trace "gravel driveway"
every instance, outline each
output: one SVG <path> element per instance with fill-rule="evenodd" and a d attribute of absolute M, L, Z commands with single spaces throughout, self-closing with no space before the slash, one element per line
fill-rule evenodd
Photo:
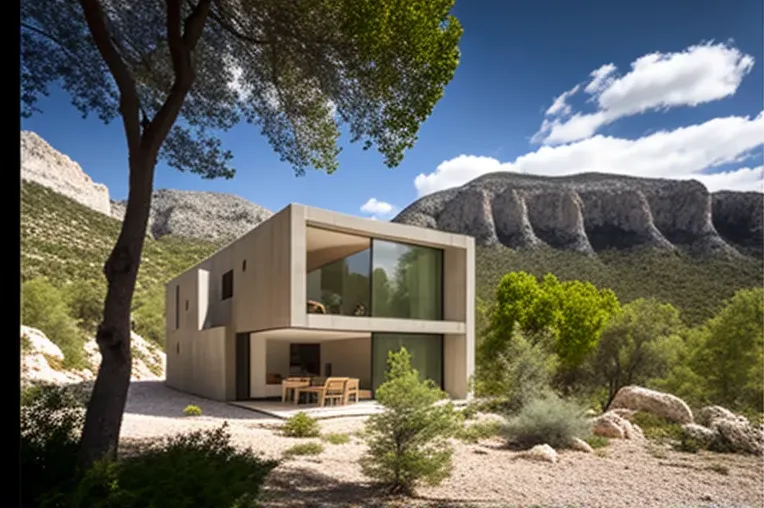
<path fill-rule="evenodd" d="M 499 440 L 488 440 L 475 445 L 456 443 L 452 477 L 437 487 L 420 487 L 417 499 L 396 500 L 383 498 L 375 487 L 364 478 L 357 463 L 365 448 L 360 439 L 353 435 L 349 443 L 341 445 L 324 444 L 325 450 L 320 456 L 286 460 L 271 473 L 264 494 L 264 507 L 318 506 L 367 506 L 384 504 L 390 506 L 533 506 L 584 506 L 593 508 L 721 506 L 728 507 L 764 507 L 764 458 L 707 453 L 689 454 L 657 449 L 645 442 L 615 440 L 597 455 L 561 450 L 557 464 L 532 462 L 502 448 Z M 250 448 L 268 457 L 278 458 L 292 445 L 309 440 L 284 437 L 273 431 L 280 421 L 255 412 L 171 390 L 158 381 L 138 381 L 131 384 L 122 430 L 123 443 L 127 445 L 187 431 L 217 427 L 227 420 L 234 443 Z M 362 428 L 365 417 L 320 420 L 323 431 L 351 433 Z M 201 406 L 204 417 L 183 417 L 183 410 L 189 403 Z"/>

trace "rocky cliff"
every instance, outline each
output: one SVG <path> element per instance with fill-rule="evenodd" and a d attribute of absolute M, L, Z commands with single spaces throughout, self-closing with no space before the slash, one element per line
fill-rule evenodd
<path fill-rule="evenodd" d="M 272 212 L 243 198 L 231 194 L 197 191 L 186 191 L 166 189 L 160 189 L 153 194 L 149 228 L 152 235 L 155 239 L 168 235 L 193 238 L 216 242 L 233 240 L 250 230 L 271 216 Z M 124 214 L 124 202 L 113 203 L 113 215 L 121 220 Z"/>
<path fill-rule="evenodd" d="M 111 215 L 111 206 L 108 189 L 105 185 L 94 183 L 76 162 L 55 149 L 36 133 L 29 131 L 21 131 L 20 142 L 21 179 L 35 182 L 77 201 L 90 208 L 107 215 Z"/>
<path fill-rule="evenodd" d="M 641 178 L 593 173 L 562 177 L 543 177 L 502 172 L 484 175 L 460 187 L 427 195 L 405 208 L 393 221 L 474 236 L 479 245 L 502 245 L 525 250 L 543 245 L 590 254 L 606 249 L 625 249 L 640 247 L 670 250 L 679 248 L 701 254 L 716 253 L 739 256 L 740 252 L 762 255 L 762 193 L 721 192 L 712 194 L 699 182 Z"/>
<path fill-rule="evenodd" d="M 153 196 L 148 231 L 155 239 L 169 235 L 219 242 L 228 242 L 240 236 L 271 216 L 272 212 L 243 198 L 230 194 L 196 191 L 186 191 L 163 189 L 155 192 Z M 33 181 L 75 200 L 92 209 L 121 220 L 125 212 L 125 202 L 109 200 L 109 189 L 105 185 L 94 183 L 78 164 L 52 147 L 35 132 L 21 131 L 21 173 L 23 179 Z"/>

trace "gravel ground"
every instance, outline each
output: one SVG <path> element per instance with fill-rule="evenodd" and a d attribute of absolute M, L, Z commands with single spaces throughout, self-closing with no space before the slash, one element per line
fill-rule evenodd
<path fill-rule="evenodd" d="M 320 456 L 295 458 L 282 462 L 269 477 L 264 494 L 264 507 L 318 506 L 422 505 L 433 506 L 584 506 L 593 508 L 721 506 L 728 507 L 764 507 L 764 460 L 749 456 L 702 453 L 695 455 L 660 449 L 646 442 L 615 441 L 595 455 L 561 450 L 557 464 L 532 462 L 502 448 L 499 440 L 487 440 L 477 444 L 456 443 L 452 477 L 437 487 L 420 487 L 417 499 L 386 499 L 362 476 L 357 461 L 364 452 L 363 443 L 353 433 L 363 427 L 364 417 L 321 420 L 322 431 L 351 433 L 351 443 L 340 445 L 324 443 L 325 451 Z M 122 431 L 123 442 L 127 450 L 139 443 L 176 433 L 219 426 L 224 421 L 228 422 L 233 441 L 239 446 L 250 447 L 268 457 L 278 458 L 291 445 L 312 440 L 287 438 L 273 431 L 280 421 L 243 409 L 177 392 L 156 381 L 140 381 L 131 385 Z M 201 406 L 204 417 L 183 417 L 182 409 L 189 404 Z M 727 467 L 728 475 L 718 471 Z"/>

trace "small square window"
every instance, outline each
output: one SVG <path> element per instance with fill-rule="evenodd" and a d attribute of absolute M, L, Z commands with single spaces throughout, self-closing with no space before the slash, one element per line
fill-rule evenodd
<path fill-rule="evenodd" d="M 246 260 L 243 260 L 242 263 L 242 271 L 245 272 L 247 267 L 247 263 Z"/>
<path fill-rule="evenodd" d="M 222 279 L 222 300 L 230 299 L 233 295 L 233 269 L 223 274 Z"/>
<path fill-rule="evenodd" d="M 189 300 L 185 300 L 185 310 L 188 311 L 189 307 Z"/>

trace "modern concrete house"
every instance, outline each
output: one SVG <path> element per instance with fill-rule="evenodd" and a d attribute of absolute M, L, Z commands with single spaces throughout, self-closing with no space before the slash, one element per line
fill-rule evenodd
<path fill-rule="evenodd" d="M 204 261 L 171 280 L 166 286 L 166 383 L 170 387 L 216 400 L 245 400 L 281 397 L 281 380 L 289 376 L 310 375 L 319 377 L 346 376 L 360 379 L 360 389 L 371 395 L 384 380 L 388 352 L 405 346 L 413 356 L 412 362 L 422 375 L 434 380 L 454 399 L 467 398 L 474 367 L 474 239 L 467 236 L 349 216 L 293 203 Z"/>

